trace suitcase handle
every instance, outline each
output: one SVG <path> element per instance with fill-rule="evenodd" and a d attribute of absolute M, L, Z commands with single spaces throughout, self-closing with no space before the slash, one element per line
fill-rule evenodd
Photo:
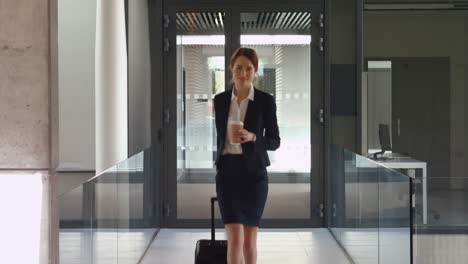
<path fill-rule="evenodd" d="M 211 240 L 214 241 L 215 241 L 215 218 L 214 205 L 215 201 L 218 201 L 217 197 L 211 197 Z"/>

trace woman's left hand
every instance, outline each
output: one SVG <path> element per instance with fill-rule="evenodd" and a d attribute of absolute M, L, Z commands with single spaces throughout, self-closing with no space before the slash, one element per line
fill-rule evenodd
<path fill-rule="evenodd" d="M 242 144 L 248 142 L 253 141 L 254 137 L 255 139 L 255 134 L 244 129 L 240 129 L 238 132 L 241 138 L 241 142 Z"/>

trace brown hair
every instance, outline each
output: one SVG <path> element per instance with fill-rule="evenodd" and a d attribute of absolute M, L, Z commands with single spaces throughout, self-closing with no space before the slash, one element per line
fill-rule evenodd
<path fill-rule="evenodd" d="M 238 48 L 233 54 L 230 61 L 230 64 L 231 70 L 234 66 L 234 64 L 237 58 L 241 56 L 243 56 L 250 60 L 254 67 L 256 73 L 258 70 L 258 58 L 257 54 L 255 50 L 250 48 L 240 47 L 242 48 Z"/>

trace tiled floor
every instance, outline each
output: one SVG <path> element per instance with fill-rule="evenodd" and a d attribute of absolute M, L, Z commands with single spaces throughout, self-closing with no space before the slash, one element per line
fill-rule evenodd
<path fill-rule="evenodd" d="M 468 263 L 468 234 L 424 234 L 420 235 L 416 235 L 413 240 L 415 245 L 414 248 L 415 264 L 444 264 L 448 263 L 459 264 L 464 264 Z"/>
<path fill-rule="evenodd" d="M 88 264 L 92 263 L 99 264 L 134 264 L 138 262 L 153 237 L 155 229 L 135 229 L 130 231 L 119 229 L 101 229 L 94 232 L 89 229 L 61 229 L 60 234 L 60 264 Z"/>
<path fill-rule="evenodd" d="M 100 264 L 135 264 L 141 257 L 152 237 L 154 229 L 126 230 L 102 229 L 93 234 L 90 230 L 78 229 L 62 229 L 60 233 L 60 264 L 87 264 L 91 263 Z M 326 229 L 262 229 L 259 235 L 259 264 L 267 264 L 283 263 L 292 264 L 315 263 L 346 264 L 350 263 L 335 241 Z M 390 264 L 397 263 L 401 264 L 409 263 L 408 258 L 410 248 L 408 244 L 407 231 L 403 230 L 391 229 L 378 231 L 370 230 L 334 229 L 335 234 L 346 248 L 357 264 L 372 264 L 379 263 Z M 207 239 L 211 236 L 207 229 L 161 229 L 156 239 L 151 245 L 141 264 L 193 263 L 195 243 L 199 239 Z M 450 263 L 459 264 L 466 263 L 468 243 L 468 235 L 464 234 L 455 235 L 416 235 L 413 240 L 415 264 L 439 264 Z M 225 239 L 224 231 L 219 229 L 216 234 L 218 239 Z"/>
<path fill-rule="evenodd" d="M 344 254 L 327 229 L 264 229 L 259 231 L 258 242 L 258 264 L 282 264 L 286 263 L 293 264 L 327 263 L 334 264 L 349 264 L 351 263 Z M 209 239 L 210 235 L 209 230 L 203 229 L 161 229 L 156 239 L 151 246 L 141 264 L 162 264 L 179 263 L 181 264 L 194 262 L 194 252 L 196 241 L 200 239 Z M 217 230 L 216 235 L 216 239 L 225 239 L 224 230 Z"/>

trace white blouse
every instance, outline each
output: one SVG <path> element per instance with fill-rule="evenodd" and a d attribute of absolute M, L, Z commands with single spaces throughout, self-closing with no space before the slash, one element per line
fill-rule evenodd
<path fill-rule="evenodd" d="M 237 97 L 234 93 L 234 87 L 232 90 L 231 100 L 228 121 L 228 125 L 230 121 L 240 121 L 244 123 L 245 117 L 247 111 L 249 100 L 254 101 L 254 89 L 252 83 L 251 85 L 249 95 L 239 103 L 237 101 Z M 224 147 L 223 154 L 242 154 L 242 148 L 240 144 L 235 145 L 231 144 L 228 137 L 228 133 L 226 133 L 225 145 Z M 228 131 L 228 126 L 226 131 Z"/>

